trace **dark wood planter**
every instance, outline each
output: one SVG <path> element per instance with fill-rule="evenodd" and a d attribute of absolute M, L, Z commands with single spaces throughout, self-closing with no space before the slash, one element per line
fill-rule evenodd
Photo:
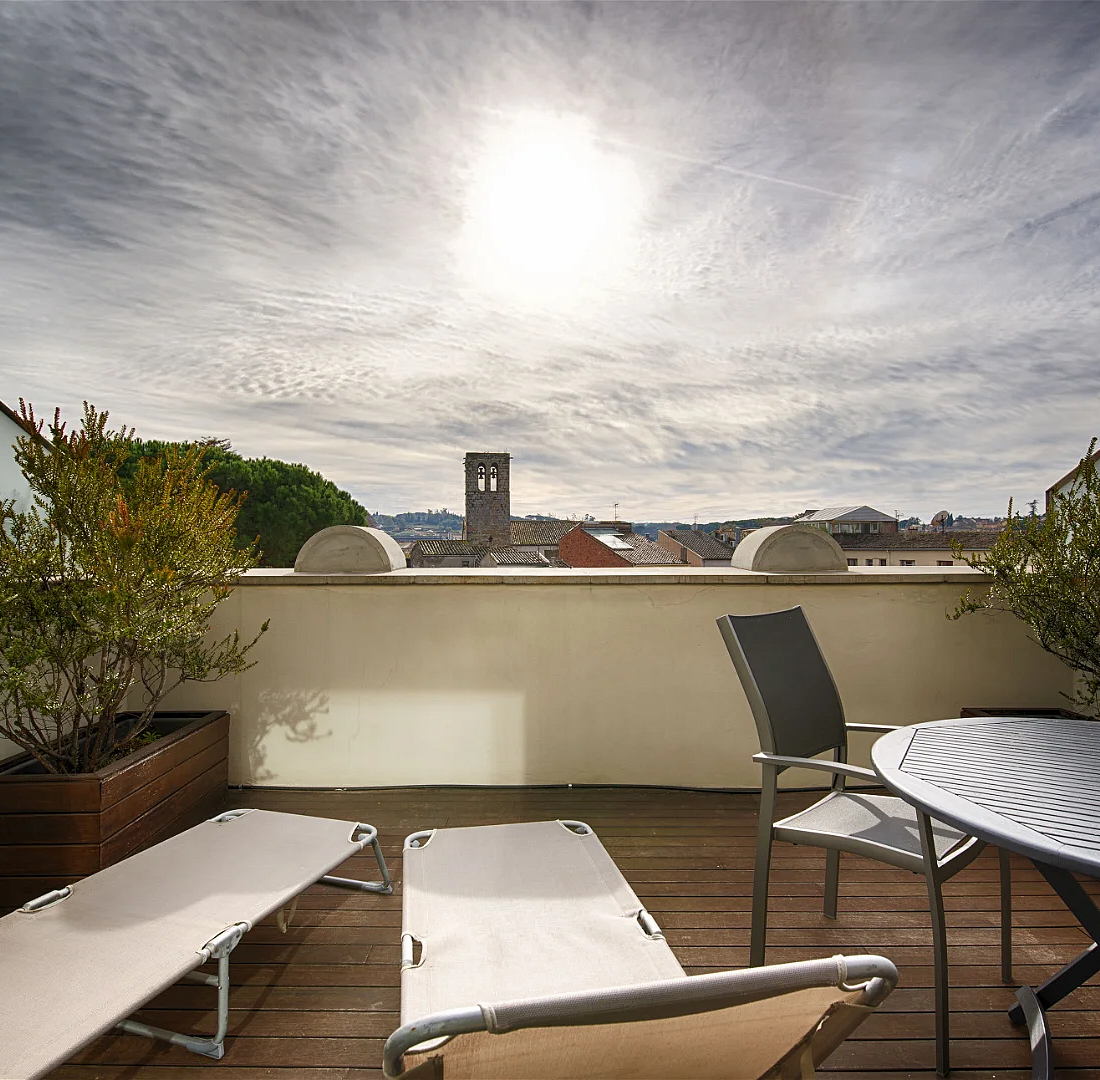
<path fill-rule="evenodd" d="M 967 707 L 960 710 L 959 717 L 1009 716 L 1076 719 L 1083 720 L 1094 719 L 1077 712 L 1058 707 L 1040 708 L 1009 707 L 1003 708 L 989 708 Z"/>
<path fill-rule="evenodd" d="M 229 714 L 225 712 L 193 713 L 158 713 L 152 726 L 163 736 L 152 744 L 94 773 L 56 775 L 32 771 L 36 763 L 24 753 L 0 762 L 0 911 L 12 909 L 41 894 L 95 872 L 218 813 L 227 795 Z"/>

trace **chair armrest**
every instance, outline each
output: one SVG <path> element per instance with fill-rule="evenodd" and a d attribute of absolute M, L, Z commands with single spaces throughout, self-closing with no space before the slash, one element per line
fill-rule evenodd
<path fill-rule="evenodd" d="M 851 731 L 880 732 L 885 733 L 897 730 L 904 725 L 897 725 L 846 723 L 845 726 L 846 730 Z"/>
<path fill-rule="evenodd" d="M 871 770 L 841 762 L 776 755 L 765 753 L 759 753 L 753 756 L 753 760 L 761 764 L 773 765 L 782 768 L 798 767 L 828 772 L 832 774 L 872 780 L 881 785 L 881 779 Z"/>

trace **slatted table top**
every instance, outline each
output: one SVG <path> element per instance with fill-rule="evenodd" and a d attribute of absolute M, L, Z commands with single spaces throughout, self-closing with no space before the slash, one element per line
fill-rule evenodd
<path fill-rule="evenodd" d="M 1100 878 L 1100 723 L 1068 719 L 1017 717 L 976 717 L 940 721 L 897 730 L 881 738 L 872 749 L 872 765 L 887 787 L 929 815 L 998 846 L 1056 866 Z"/>

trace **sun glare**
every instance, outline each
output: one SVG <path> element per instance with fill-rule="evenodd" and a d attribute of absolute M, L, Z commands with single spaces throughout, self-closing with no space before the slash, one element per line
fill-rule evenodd
<path fill-rule="evenodd" d="M 583 119 L 527 113 L 508 118 L 494 117 L 493 126 L 470 173 L 458 257 L 463 274 L 472 284 L 530 302 L 555 303 L 615 284 L 630 262 L 641 205 L 641 185 L 633 165 L 626 157 L 603 146 Z"/>

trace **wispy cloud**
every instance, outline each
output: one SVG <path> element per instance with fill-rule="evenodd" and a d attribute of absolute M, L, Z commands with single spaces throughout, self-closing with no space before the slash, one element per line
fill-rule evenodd
<path fill-rule="evenodd" d="M 941 508 L 1001 513 L 1010 493 L 1030 498 L 1067 469 L 1099 427 L 1100 73 L 1100 8 L 1090 4 L 218 4 L 0 4 L 0 396 L 74 408 L 86 396 L 151 436 L 228 435 L 241 451 L 306 461 L 383 511 L 461 502 L 460 455 L 470 448 L 512 452 L 516 511 L 620 512 L 627 518 L 723 516 L 852 501 L 927 515 Z M 465 276 L 458 254 L 470 181 L 493 126 L 518 111 L 576 120 L 610 159 L 637 177 L 641 202 L 634 246 L 613 277 L 564 300 L 518 301 Z"/>

